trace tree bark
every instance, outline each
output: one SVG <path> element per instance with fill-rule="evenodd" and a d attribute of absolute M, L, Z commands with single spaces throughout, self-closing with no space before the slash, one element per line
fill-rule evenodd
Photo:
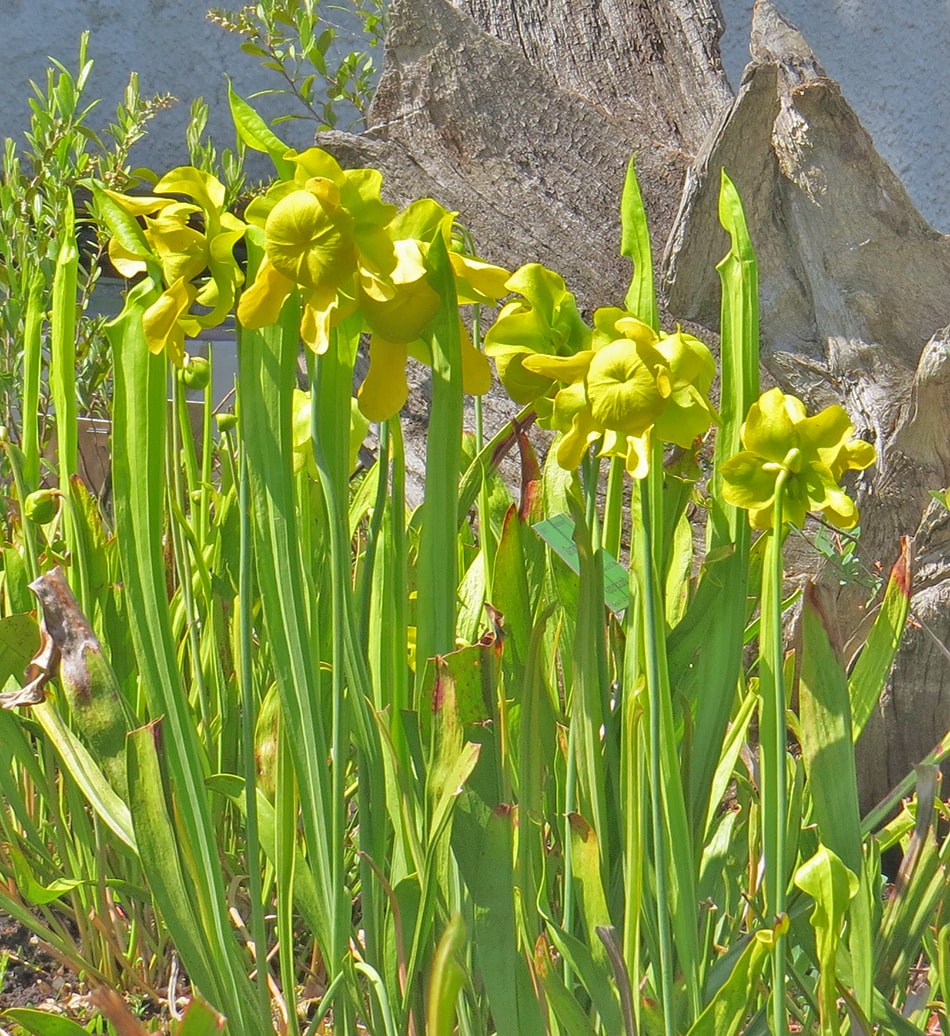
<path fill-rule="evenodd" d="M 537 260 L 559 271 L 586 308 L 621 302 L 629 280 L 629 263 L 619 256 L 618 206 L 627 162 L 636 151 L 642 190 L 651 215 L 655 250 L 660 255 L 677 210 L 685 170 L 712 122 L 731 96 L 718 56 L 717 40 L 722 27 L 709 0 L 629 5 L 619 0 L 570 4 L 555 0 L 539 5 L 480 0 L 469 5 L 483 26 L 497 26 L 504 39 L 487 34 L 469 14 L 444 0 L 394 0 L 381 80 L 368 115 L 369 130 L 364 135 L 321 134 L 318 142 L 346 162 L 374 164 L 384 172 L 388 193 L 398 203 L 427 193 L 458 212 L 484 253 L 511 268 Z M 583 64 L 608 68 L 585 93 L 578 89 Z M 596 34 L 585 36 L 592 24 L 601 26 Z"/>
<path fill-rule="evenodd" d="M 920 623 L 908 636 L 885 696 L 860 745 L 863 802 L 870 805 L 905 774 L 950 727 L 950 666 L 940 642 L 950 638 L 948 550 L 950 520 L 927 492 L 950 484 L 950 450 L 943 417 L 950 408 L 950 292 L 950 241 L 927 225 L 801 34 L 766 0 L 756 2 L 749 66 L 734 100 L 722 70 L 718 47 L 723 22 L 713 0 L 428 0 L 394 0 L 382 79 L 369 113 L 369 131 L 359 137 L 322 133 L 317 141 L 349 165 L 370 164 L 382 169 L 390 199 L 402 203 L 426 194 L 459 211 L 483 254 L 512 268 L 538 260 L 561 273 L 586 310 L 623 300 L 630 267 L 619 255 L 618 206 L 625 165 L 635 151 L 656 254 L 666 253 L 663 266 L 668 313 L 716 329 L 720 288 L 714 267 L 728 247 L 716 213 L 721 168 L 739 187 L 760 265 L 762 360 L 771 378 L 815 407 L 840 401 L 852 415 L 859 433 L 877 444 L 880 462 L 855 485 L 863 510 L 860 554 L 866 566 L 891 563 L 901 534 L 914 533 L 917 568 L 913 606 Z M 857 590 L 834 580 L 843 641 L 868 622 Z"/>
<path fill-rule="evenodd" d="M 727 245 L 716 214 L 721 169 L 725 169 L 739 188 L 757 255 L 762 289 L 760 318 L 763 364 L 778 383 L 816 407 L 839 402 L 849 411 L 860 435 L 878 445 L 878 464 L 856 482 L 863 520 L 858 554 L 868 568 L 896 558 L 900 536 L 913 534 L 918 562 L 913 601 L 916 626 L 909 631 L 885 694 L 859 745 L 863 805 L 872 806 L 915 765 L 950 727 L 950 666 L 942 645 L 950 635 L 946 512 L 928 494 L 950 484 L 950 445 L 945 428 L 950 396 L 947 323 L 950 318 L 950 241 L 925 222 L 801 34 L 769 3 L 759 1 L 753 19 L 751 58 L 732 106 L 724 113 L 688 174 L 682 207 L 667 248 L 665 274 L 670 310 L 713 328 L 717 321 L 719 287 L 712 267 Z M 837 587 L 837 575 L 829 568 L 825 579 L 834 579 L 843 640 L 866 627 L 861 586 Z"/>

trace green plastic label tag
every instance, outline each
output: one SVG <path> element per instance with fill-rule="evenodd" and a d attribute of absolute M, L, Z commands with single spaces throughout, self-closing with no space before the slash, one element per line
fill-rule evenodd
<path fill-rule="evenodd" d="M 566 514 L 561 514 L 534 524 L 532 528 L 571 569 L 574 573 L 579 574 L 579 557 L 573 537 L 574 531 L 574 521 Z M 629 580 L 628 573 L 608 551 L 601 550 L 604 568 L 604 593 L 606 606 L 619 618 L 629 605 Z"/>

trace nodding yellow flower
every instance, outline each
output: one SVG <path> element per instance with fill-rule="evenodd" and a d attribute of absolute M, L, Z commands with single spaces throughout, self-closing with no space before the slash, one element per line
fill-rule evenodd
<path fill-rule="evenodd" d="M 382 302 L 362 293 L 360 300 L 360 310 L 371 333 L 369 369 L 358 393 L 360 409 L 371 421 L 381 421 L 397 414 L 408 398 L 407 361 L 409 357 L 431 366 L 431 351 L 423 333 L 440 306 L 439 295 L 429 286 L 425 261 L 426 245 L 414 239 L 400 239 L 395 242 L 398 263 L 391 277 L 394 290 L 390 299 Z M 468 295 L 459 294 L 459 302 L 498 298 L 491 293 L 504 290 L 507 271 L 475 259 L 449 253 L 457 281 Z M 474 395 L 484 394 L 491 387 L 491 369 L 487 358 L 474 347 L 466 326 L 459 320 L 463 392 Z"/>
<path fill-rule="evenodd" d="M 707 396 L 715 374 L 714 358 L 703 343 L 678 329 L 673 334 L 657 334 L 650 326 L 617 308 L 597 310 L 589 348 L 565 356 L 526 352 L 517 358 L 522 370 L 550 383 L 565 383 L 554 397 L 550 423 L 563 433 L 556 456 L 561 467 L 575 469 L 590 445 L 600 441 L 600 454 L 623 456 L 629 473 L 638 479 L 647 475 L 654 436 L 688 449 L 718 418 Z"/>
<path fill-rule="evenodd" d="M 871 444 L 855 437 L 853 424 L 843 408 L 835 404 L 810 417 L 802 401 L 773 387 L 751 407 L 740 433 L 741 443 L 746 448 L 722 465 L 723 495 L 728 502 L 749 511 L 750 525 L 758 530 L 772 527 L 778 474 L 785 472 L 783 515 L 785 522 L 801 527 L 808 512 L 820 512 L 832 524 L 845 530 L 857 526 L 859 514 L 855 503 L 838 485 L 847 470 L 863 470 L 875 462 L 876 452 Z"/>
<path fill-rule="evenodd" d="M 275 323 L 286 299 L 296 289 L 300 289 L 303 305 L 301 335 L 307 346 L 320 355 L 328 348 L 331 322 L 338 307 L 337 293 L 357 272 L 359 256 L 353 233 L 354 219 L 341 205 L 339 189 L 331 180 L 311 177 L 302 187 L 283 194 L 270 210 L 264 222 L 265 256 L 253 284 L 241 297 L 237 316 L 248 328 L 259 328 Z"/>
<path fill-rule="evenodd" d="M 300 331 L 303 341 L 318 355 L 329 348 L 332 329 L 341 320 L 358 310 L 370 338 L 370 367 L 359 393 L 359 407 L 370 420 L 380 421 L 396 415 L 409 394 L 405 368 L 409 356 L 431 364 L 431 352 L 425 336 L 442 300 L 429 283 L 428 248 L 437 233 L 449 244 L 458 302 L 494 304 L 507 290 L 508 271 L 451 249 L 454 214 L 426 198 L 399 212 L 379 199 L 381 176 L 376 170 L 343 170 L 332 157 L 316 148 L 290 157 L 297 167 L 293 180 L 277 184 L 248 207 L 247 219 L 263 230 L 264 259 L 251 286 L 240 299 L 237 318 L 247 327 L 258 328 L 275 323 L 290 292 L 299 291 L 303 309 Z M 487 360 L 462 332 L 463 388 L 468 393 L 483 393 L 490 387 L 491 373 Z"/>
<path fill-rule="evenodd" d="M 143 222 L 144 230 L 133 224 L 124 235 L 113 234 L 107 250 L 114 266 L 123 276 L 132 277 L 158 266 L 165 289 L 144 313 L 144 329 L 150 350 L 155 354 L 164 350 L 179 367 L 184 361 L 184 340 L 222 322 L 233 306 L 236 292 L 244 277 L 233 255 L 234 246 L 244 235 L 247 225 L 225 210 L 225 188 L 214 176 L 190 166 L 171 170 L 155 184 L 153 196 L 131 196 L 112 191 L 103 192 L 126 216 Z M 167 195 L 185 196 L 192 201 L 184 202 Z"/>
<path fill-rule="evenodd" d="M 554 385 L 558 375 L 527 366 L 525 361 L 536 356 L 571 357 L 586 350 L 591 340 L 591 331 L 581 318 L 574 295 L 569 292 L 561 276 L 535 262 L 521 267 L 507 281 L 504 288 L 522 297 L 505 304 L 485 337 L 485 351 L 494 361 L 499 377 L 510 397 L 519 404 L 527 404 L 546 394 Z"/>

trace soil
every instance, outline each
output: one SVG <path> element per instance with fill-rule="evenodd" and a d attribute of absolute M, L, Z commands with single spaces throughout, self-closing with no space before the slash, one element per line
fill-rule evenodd
<path fill-rule="evenodd" d="M 87 1016 L 89 1008 L 88 1001 L 74 975 L 42 949 L 37 940 L 25 927 L 7 916 L 0 914 L 0 1010 L 18 1007 L 32 1007 L 75 1018 Z"/>

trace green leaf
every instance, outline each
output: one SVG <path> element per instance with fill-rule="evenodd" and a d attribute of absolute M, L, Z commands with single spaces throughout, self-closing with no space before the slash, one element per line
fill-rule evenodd
<path fill-rule="evenodd" d="M 88 1036 L 88 1031 L 66 1017 L 48 1012 L 29 1008 L 12 1008 L 3 1012 L 2 1017 L 6 1020 L 18 1024 L 33 1036 Z"/>
<path fill-rule="evenodd" d="M 288 146 L 277 137 L 251 105 L 237 94 L 228 80 L 228 96 L 231 113 L 237 134 L 242 141 L 251 149 L 268 154 L 271 159 L 280 178 L 284 180 L 293 180 L 296 165 L 285 157 L 289 150 Z"/>
<path fill-rule="evenodd" d="M 39 881 L 22 852 L 11 843 L 8 848 L 14 867 L 14 879 L 18 892 L 29 902 L 35 905 L 45 905 L 56 901 L 68 892 L 87 883 L 80 879 L 56 879 L 45 886 Z"/>
<path fill-rule="evenodd" d="M 848 684 L 843 668 L 830 643 L 817 589 L 810 583 L 806 586 L 803 610 L 800 694 L 801 736 L 803 759 L 813 803 L 813 815 L 818 826 L 820 841 L 854 873 L 861 872 L 863 854 Z"/>
<path fill-rule="evenodd" d="M 799 868 L 794 877 L 795 884 L 814 899 L 815 905 L 809 920 L 815 932 L 819 967 L 818 994 L 821 1031 L 822 1036 L 837 1036 L 840 1030 L 837 1006 L 837 977 L 836 960 L 843 923 L 850 903 L 859 890 L 859 880 L 856 874 L 844 864 L 838 856 L 824 845 L 820 845 L 816 854 Z"/>
<path fill-rule="evenodd" d="M 744 1020 L 753 1013 L 758 1002 L 757 984 L 763 968 L 768 960 L 776 934 L 771 930 L 763 930 L 753 934 L 737 960 L 729 976 L 713 997 L 688 1031 L 687 1036 L 735 1036 Z"/>
<path fill-rule="evenodd" d="M 184 1016 L 180 1023 L 172 1029 L 173 1036 L 212 1036 L 225 1030 L 225 1019 L 206 1003 L 196 999 L 192 999 L 185 1011 Z"/>
<path fill-rule="evenodd" d="M 427 1032 L 432 1034 L 451 1033 L 455 1025 L 457 997 L 465 981 L 465 972 L 458 962 L 458 956 L 464 947 L 466 939 L 466 929 L 461 914 L 455 913 L 450 921 L 438 943 L 432 965 L 426 1014 Z"/>
<path fill-rule="evenodd" d="M 219 983 L 220 973 L 208 949 L 196 912 L 191 882 L 186 880 L 179 849 L 180 836 L 173 825 L 168 805 L 165 781 L 161 772 L 158 747 L 163 730 L 163 721 L 157 721 L 130 733 L 129 739 L 129 779 L 132 813 L 140 856 L 152 893 L 188 972 L 196 986 L 205 996 L 223 1002 Z"/>
<path fill-rule="evenodd" d="M 852 705 L 852 736 L 856 742 L 874 710 L 890 672 L 909 613 L 911 580 L 911 541 L 909 537 L 902 537 L 899 557 L 892 568 L 879 613 L 867 636 L 864 646 L 853 668 L 848 681 L 848 689 Z"/>
<path fill-rule="evenodd" d="M 632 156 L 628 164 L 621 202 L 621 254 L 631 259 L 634 266 L 630 287 L 625 298 L 625 307 L 655 330 L 659 332 L 659 319 L 653 280 L 652 254 L 647 219 L 635 170 L 636 156 Z"/>
<path fill-rule="evenodd" d="M 39 645 L 39 632 L 36 618 L 28 613 L 17 613 L 0 618 L 0 687 L 12 676 L 18 683 L 22 682 L 25 670 Z"/>

